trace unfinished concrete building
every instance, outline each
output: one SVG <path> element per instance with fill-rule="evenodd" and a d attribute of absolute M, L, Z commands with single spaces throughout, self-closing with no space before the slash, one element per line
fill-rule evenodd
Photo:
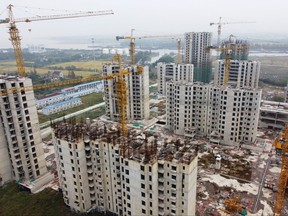
<path fill-rule="evenodd" d="M 154 132 L 139 132 L 131 131 L 131 135 L 129 138 L 119 137 L 119 131 L 117 131 L 117 125 L 111 123 L 107 125 L 98 121 L 94 124 L 79 125 L 56 125 L 54 128 L 54 140 L 60 185 L 65 203 L 73 210 L 77 212 L 87 212 L 95 210 L 113 213 L 119 215 L 195 215 L 196 195 L 197 165 L 197 157 L 189 141 L 170 140 L 164 140 L 161 135 Z"/>
<path fill-rule="evenodd" d="M 143 73 L 139 74 L 137 70 L 137 66 L 128 66 L 124 68 L 132 73 L 124 76 L 127 84 L 127 96 L 128 94 L 126 112 L 128 121 L 149 119 L 149 69 L 147 66 L 143 67 Z M 113 121 L 118 121 L 118 111 L 116 91 L 116 87 L 115 83 L 117 78 L 109 80 L 103 80 L 104 87 L 104 91 L 106 115 Z M 118 72 L 119 70 L 118 65 L 114 64 L 104 64 L 103 67 L 103 75 L 110 75 Z"/>
<path fill-rule="evenodd" d="M 210 54 L 211 53 L 207 52 L 207 47 L 211 47 L 211 43 L 212 33 L 208 32 L 188 32 L 190 33 L 185 33 L 184 55 L 184 63 L 191 64 L 195 65 L 194 66 L 194 75 L 193 77 L 194 81 L 199 81 L 205 83 L 209 83 L 211 80 L 212 67 L 211 64 Z"/>
<path fill-rule="evenodd" d="M 0 88 L 1 92 L 0 101 L 0 155 L 1 159 L 0 172 L 0 185 L 12 180 L 21 181 L 33 181 L 34 187 L 30 188 L 32 192 L 53 178 L 47 170 L 40 131 L 37 112 L 35 104 L 34 92 L 31 90 L 32 84 L 31 79 L 27 78 L 20 78 L 12 76 L 0 76 Z"/>
<path fill-rule="evenodd" d="M 262 128 L 275 129 L 279 129 L 279 130 L 283 129 L 285 125 L 288 121 L 288 103 L 275 102 L 273 101 L 262 100 L 261 103 L 259 121 L 259 127 Z"/>
<path fill-rule="evenodd" d="M 170 81 L 167 85 L 166 110 L 166 127 L 177 134 L 193 138 L 195 136 L 202 136 L 210 138 L 210 141 L 214 143 L 219 143 L 227 145 L 237 145 L 242 142 L 253 143 L 256 138 L 260 104 L 261 96 L 261 90 L 255 89 L 245 89 L 235 88 L 198 83 L 190 83 L 181 81 L 175 82 Z"/>
<path fill-rule="evenodd" d="M 238 60 L 231 60 L 230 65 L 229 74 L 228 85 L 230 85 L 236 88 L 258 88 L 258 85 L 260 73 L 260 67 L 261 65 L 259 61 L 255 61 L 245 60 L 246 61 Z M 222 85 L 224 84 L 225 64 L 225 60 L 217 60 L 216 66 L 216 70 L 214 76 L 214 84 L 217 85 Z"/>
<path fill-rule="evenodd" d="M 231 52 L 231 59 L 234 60 L 248 60 L 249 50 L 249 46 L 248 42 L 249 41 L 236 39 L 237 40 L 233 40 L 232 43 L 231 43 L 227 40 L 222 43 L 221 46 L 223 48 L 227 48 L 228 44 L 230 43 L 230 49 L 228 50 L 222 49 L 220 56 L 220 59 L 225 59 L 225 54 L 226 56 L 227 52 Z"/>
<path fill-rule="evenodd" d="M 177 81 L 181 81 L 193 82 L 193 65 L 191 64 L 181 64 L 169 63 L 165 63 L 159 62 L 157 65 L 157 84 L 158 92 L 161 94 L 166 95 L 166 83 L 171 80 Z"/>

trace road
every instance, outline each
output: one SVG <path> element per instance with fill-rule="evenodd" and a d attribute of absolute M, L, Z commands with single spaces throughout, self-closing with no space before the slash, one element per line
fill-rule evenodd
<path fill-rule="evenodd" d="M 68 119 L 70 118 L 81 114 L 92 110 L 103 106 L 105 105 L 105 102 L 100 102 L 102 103 L 99 103 L 95 105 L 88 107 L 82 110 L 76 111 L 78 112 L 71 113 L 59 118 L 52 120 L 52 123 L 58 122 L 63 120 L 64 119 Z M 46 127 L 50 125 L 50 121 L 46 121 L 48 122 L 43 122 L 45 123 L 40 124 L 40 129 Z"/>
<path fill-rule="evenodd" d="M 254 205 L 253 211 L 255 214 L 257 210 L 260 197 L 262 195 L 262 191 L 263 183 L 264 183 L 268 168 L 269 168 L 271 161 L 271 157 L 269 157 L 269 158 L 266 165 L 265 170 L 263 174 L 261 182 L 259 186 L 258 191 L 257 197 Z"/>

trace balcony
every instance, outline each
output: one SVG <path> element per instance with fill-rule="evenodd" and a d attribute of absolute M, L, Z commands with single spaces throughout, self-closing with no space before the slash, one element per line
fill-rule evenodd
<path fill-rule="evenodd" d="M 164 208 L 159 207 L 158 211 L 159 215 L 164 215 L 165 211 L 164 213 Z"/>
<path fill-rule="evenodd" d="M 164 183 L 164 178 L 163 177 L 159 177 L 158 180 L 159 182 Z"/>
<path fill-rule="evenodd" d="M 158 206 L 164 208 L 164 201 L 162 200 L 158 200 Z"/>
<path fill-rule="evenodd" d="M 88 168 L 87 170 L 88 174 L 92 174 L 93 172 L 92 166 L 91 168 Z"/>

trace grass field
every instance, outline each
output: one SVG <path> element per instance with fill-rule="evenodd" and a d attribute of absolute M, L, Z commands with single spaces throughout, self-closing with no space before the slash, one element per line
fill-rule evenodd
<path fill-rule="evenodd" d="M 104 102 L 103 101 L 103 94 L 101 93 L 91 93 L 93 94 L 86 95 L 82 97 L 81 98 L 83 104 L 81 105 L 67 110 L 57 113 L 47 116 L 42 114 L 38 114 L 39 122 L 40 124 L 46 122 L 63 116 L 86 108 L 94 105 L 98 103 Z"/>
<path fill-rule="evenodd" d="M 64 203 L 62 196 L 62 194 L 51 189 L 46 189 L 43 191 L 36 194 L 31 194 L 27 192 L 21 191 L 16 183 L 10 183 L 0 187 L 0 215 L 3 216 L 76 216 L 79 214 L 72 213 L 68 207 Z M 99 213 L 87 214 L 93 216 L 104 216 Z"/>
<path fill-rule="evenodd" d="M 42 68 L 36 68 L 37 73 L 40 74 L 45 74 L 49 72 L 47 71 L 51 71 L 54 69 L 50 69 L 47 67 L 62 67 L 64 68 L 68 66 L 74 66 L 77 68 L 81 68 L 81 70 L 78 70 L 74 71 L 77 77 L 78 76 L 88 77 L 95 74 L 95 72 L 89 71 L 87 70 L 94 70 L 95 66 L 98 71 L 102 69 L 102 65 L 106 63 L 109 63 L 109 61 L 88 61 L 86 62 L 65 62 L 60 64 L 56 64 L 48 65 Z M 0 73 L 6 73 L 13 72 L 17 71 L 16 64 L 14 61 L 6 61 L 8 62 L 3 61 L 5 62 L 0 62 Z M 32 68 L 28 67 L 24 67 L 26 72 L 30 72 Z M 68 71 L 66 70 L 61 70 L 66 77 L 68 75 Z M 27 63 L 29 62 L 24 62 Z"/>
<path fill-rule="evenodd" d="M 51 67 L 55 66 L 60 67 L 60 66 L 64 68 L 68 66 L 75 66 L 76 68 L 80 68 L 84 70 L 94 70 L 96 66 L 97 71 L 102 69 L 102 65 L 106 63 L 111 63 L 111 61 L 100 61 L 96 60 L 98 61 L 93 62 L 95 61 L 79 62 L 66 62 L 58 64 L 50 65 L 48 66 Z"/>

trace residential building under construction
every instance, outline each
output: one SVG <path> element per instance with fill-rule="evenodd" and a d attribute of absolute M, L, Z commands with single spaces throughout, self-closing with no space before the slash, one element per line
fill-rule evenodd
<path fill-rule="evenodd" d="M 166 108 L 166 127 L 176 134 L 183 135 L 189 137 L 208 137 L 212 143 L 219 143 L 227 145 L 239 145 L 240 142 L 253 143 L 256 139 L 260 105 L 262 91 L 260 89 L 238 88 L 232 88 L 228 86 L 218 86 L 209 84 L 195 83 L 180 81 L 176 82 L 170 81 L 167 85 Z"/>
<path fill-rule="evenodd" d="M 127 70 L 129 74 L 123 75 L 126 82 L 127 102 L 126 111 L 127 117 L 127 121 L 140 120 L 149 119 L 149 70 L 148 66 L 143 67 L 141 73 L 138 72 L 138 66 L 127 66 L 121 69 Z M 119 111 L 117 101 L 116 84 L 118 77 L 113 79 L 103 79 L 104 87 L 104 95 L 106 114 L 110 119 L 114 121 L 118 121 Z M 104 64 L 103 67 L 103 76 L 108 76 L 119 72 L 119 68 L 117 64 Z"/>
<path fill-rule="evenodd" d="M 212 33 L 208 32 L 188 32 L 190 33 L 185 33 L 184 52 L 184 63 L 189 64 L 193 64 L 194 66 L 194 75 L 193 77 L 194 81 L 197 81 L 205 83 L 209 83 L 211 80 L 212 67 L 210 54 L 211 53 L 207 52 L 207 48 L 212 46 L 211 45 Z"/>
<path fill-rule="evenodd" d="M 229 66 L 229 72 L 228 85 L 238 88 L 258 88 L 258 85 L 260 73 L 260 67 L 261 65 L 259 61 L 243 60 L 231 60 Z M 226 64 L 225 60 L 217 60 L 216 65 L 216 70 L 214 76 L 214 84 L 217 85 L 224 85 L 225 74 L 226 68 L 225 70 Z"/>
<path fill-rule="evenodd" d="M 195 215 L 196 197 L 197 163 L 197 157 L 192 144 L 187 140 L 179 140 L 174 138 L 164 139 L 163 134 L 149 131 L 143 132 L 139 130 L 130 130 L 130 137 L 125 137 L 119 136 L 119 132 L 115 123 L 111 122 L 103 122 L 98 119 L 95 123 L 79 124 L 75 125 L 65 124 L 54 125 L 54 143 L 58 168 L 58 173 L 65 203 L 74 211 L 83 213 L 95 210 L 120 215 Z"/>
<path fill-rule="evenodd" d="M 158 93 L 163 94 L 161 95 L 166 95 L 166 83 L 170 81 L 171 80 L 178 81 L 183 80 L 181 81 L 193 82 L 193 74 L 194 70 L 193 64 L 181 64 L 169 63 L 165 63 L 159 62 L 157 65 L 157 87 Z"/>
<path fill-rule="evenodd" d="M 15 180 L 19 182 L 33 182 L 33 187 L 30 188 L 32 192 L 38 189 L 53 178 L 48 171 L 46 165 L 40 132 L 37 112 L 35 104 L 34 91 L 33 93 L 31 79 L 25 77 L 21 78 L 12 76 L 6 76 L 4 75 L 0 77 L 0 87 L 1 91 L 0 104 L 0 155 L 1 159 L 0 168 L 0 185 L 12 180 Z"/>

